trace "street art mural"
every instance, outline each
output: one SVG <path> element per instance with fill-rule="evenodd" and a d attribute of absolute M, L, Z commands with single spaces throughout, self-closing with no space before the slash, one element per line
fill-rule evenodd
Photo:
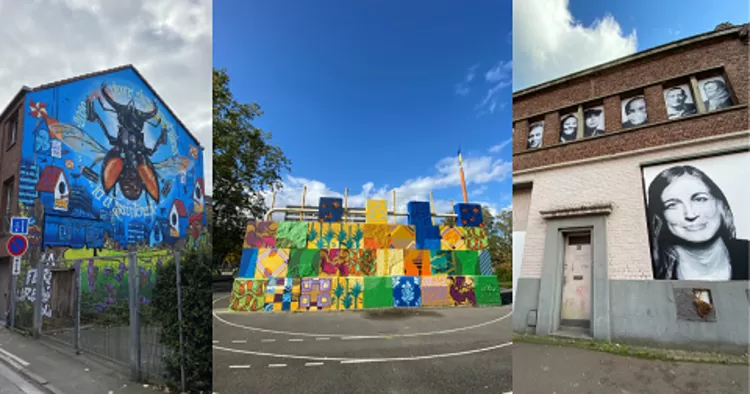
<path fill-rule="evenodd" d="M 437 226 L 433 224 L 429 202 L 410 202 L 408 224 L 388 224 L 387 219 L 387 205 L 385 201 L 371 200 L 366 203 L 366 223 L 343 223 L 343 205 L 341 199 L 321 198 L 319 205 L 319 222 L 252 222 L 248 224 L 244 239 L 242 259 L 230 300 L 230 311 L 253 311 L 280 312 L 425 307 L 501 305 L 500 288 L 489 258 L 487 236 L 482 220 L 482 208 L 477 204 L 456 204 L 454 209 L 457 216 L 456 226 Z"/>
<path fill-rule="evenodd" d="M 166 256 L 169 250 L 182 245 L 195 245 L 207 241 L 202 148 L 160 100 L 134 68 L 127 67 L 36 89 L 27 94 L 25 104 L 24 133 L 20 174 L 19 211 L 30 219 L 30 246 L 38 248 L 43 255 L 55 254 L 50 267 L 59 268 L 76 260 L 91 257 L 91 267 L 76 266 L 83 282 L 99 283 L 110 276 L 112 280 L 100 286 L 103 307 L 127 289 L 127 273 L 107 260 L 95 258 L 103 256 L 123 256 L 128 249 L 137 250 L 139 254 Z M 156 272 L 155 263 L 138 258 L 146 284 L 150 286 L 155 282 L 149 275 Z M 25 268 L 28 279 L 22 286 L 31 288 L 37 277 L 34 266 Z M 44 273 L 46 287 L 49 275 Z M 89 288 L 93 295 L 97 286 Z"/>
<path fill-rule="evenodd" d="M 750 151 L 741 152 L 644 167 L 642 171 L 646 197 L 646 212 L 648 223 L 654 280 L 700 280 L 709 281 L 748 280 L 748 253 L 750 249 L 750 205 L 750 183 L 737 181 L 737 169 L 750 168 Z"/>

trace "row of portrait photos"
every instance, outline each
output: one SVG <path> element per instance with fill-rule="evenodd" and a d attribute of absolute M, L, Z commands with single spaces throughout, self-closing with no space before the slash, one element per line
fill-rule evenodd
<path fill-rule="evenodd" d="M 670 120 L 696 114 L 698 112 L 689 83 L 673 86 L 664 90 L 664 97 L 668 116 Z M 724 79 L 720 76 L 699 80 L 698 84 L 701 97 L 707 112 L 710 112 L 733 106 L 732 97 Z M 648 117 L 645 96 L 639 95 L 621 100 L 621 116 L 623 129 L 641 126 L 648 123 Z M 602 105 L 585 109 L 583 115 L 584 119 L 583 138 L 604 134 L 604 109 Z M 575 141 L 578 137 L 578 124 L 579 120 L 576 112 L 562 115 L 560 125 L 560 143 Z M 544 127 L 544 120 L 530 124 L 527 148 L 532 149 L 541 147 Z"/>

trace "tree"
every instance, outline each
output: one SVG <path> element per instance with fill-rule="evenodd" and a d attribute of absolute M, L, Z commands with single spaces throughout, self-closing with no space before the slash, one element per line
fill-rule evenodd
<path fill-rule="evenodd" d="M 241 254 L 242 240 L 247 221 L 261 219 L 267 210 L 263 192 L 281 189 L 281 175 L 284 170 L 290 170 L 290 162 L 280 148 L 270 143 L 271 134 L 253 126 L 252 122 L 263 113 L 258 103 L 244 104 L 236 101 L 229 87 L 230 78 L 225 69 L 213 69 L 213 187 L 212 203 L 214 221 L 213 232 L 213 261 L 215 266 L 224 262 L 227 256 Z"/>

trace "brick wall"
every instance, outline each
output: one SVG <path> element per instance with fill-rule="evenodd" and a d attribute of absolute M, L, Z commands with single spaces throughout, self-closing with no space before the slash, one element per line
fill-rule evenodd
<path fill-rule="evenodd" d="M 22 97 L 20 100 L 12 103 L 4 118 L 0 119 L 0 161 L 0 201 L 4 200 L 4 183 L 13 177 L 14 183 L 14 198 L 11 209 L 13 214 L 17 213 L 17 195 L 19 188 L 19 173 L 21 158 L 21 147 L 23 138 L 24 100 Z M 6 150 L 9 130 L 9 124 L 14 115 L 17 116 L 17 136 L 15 144 Z M 5 246 L 9 237 L 9 234 L 4 234 L 3 228 L 0 224 L 0 246 L 0 258 L 9 256 Z M 0 212 L 0 219 L 5 220 L 4 216 L 4 212 Z M 0 208 L 4 208 L 1 203 Z"/>
<path fill-rule="evenodd" d="M 520 176 L 514 176 L 514 183 L 534 182 L 529 205 L 521 272 L 522 277 L 541 277 L 546 229 L 546 222 L 538 213 L 543 210 L 566 208 L 610 202 L 614 207 L 607 219 L 607 248 L 610 279 L 652 279 L 652 273 L 640 165 L 644 161 L 689 155 L 740 146 L 748 146 L 748 134 L 738 137 L 712 142 L 665 150 L 652 151 L 648 153 L 607 160 L 598 160 L 593 162 L 542 171 Z M 513 205 L 523 205 L 527 195 L 522 191 L 513 195 Z"/>

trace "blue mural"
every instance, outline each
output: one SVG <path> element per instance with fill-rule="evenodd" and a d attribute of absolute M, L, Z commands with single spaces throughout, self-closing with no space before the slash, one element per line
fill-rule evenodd
<path fill-rule="evenodd" d="M 33 91 L 27 94 L 19 198 L 25 209 L 32 210 L 37 203 L 43 206 L 44 220 L 43 228 L 37 227 L 39 247 L 54 247 L 124 249 L 131 245 L 153 248 L 168 247 L 183 237 L 199 238 L 206 227 L 202 149 L 196 140 L 181 126 L 134 69 L 127 68 Z"/>

